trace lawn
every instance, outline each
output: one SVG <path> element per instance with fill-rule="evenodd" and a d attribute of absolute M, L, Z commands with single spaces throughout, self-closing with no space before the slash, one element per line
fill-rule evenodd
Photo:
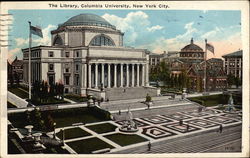
<path fill-rule="evenodd" d="M 115 148 L 114 147 L 101 140 L 97 138 L 91 138 L 89 139 L 88 139 L 77 141 L 66 143 L 68 145 L 79 154 L 89 154 L 93 152 L 94 151 L 103 149 L 108 148 L 113 149 L 111 148 Z"/>
<path fill-rule="evenodd" d="M 9 91 L 14 94 L 23 99 L 27 99 L 29 96 L 28 92 L 21 88 L 13 87 L 8 87 L 8 91 Z"/>
<path fill-rule="evenodd" d="M 92 135 L 80 128 L 70 128 L 72 129 L 68 129 L 64 130 L 65 137 L 65 141 L 67 139 L 71 139 L 81 137 L 89 136 Z M 63 137 L 62 139 L 63 135 L 62 131 L 61 130 L 60 132 L 56 134 L 62 141 Z"/>
<path fill-rule="evenodd" d="M 75 102 L 87 102 L 87 97 L 83 97 L 78 95 L 72 94 L 69 94 L 65 95 L 65 98 L 69 99 Z"/>
<path fill-rule="evenodd" d="M 7 102 L 7 108 L 16 108 L 18 107 L 13 104 L 9 102 Z"/>
<path fill-rule="evenodd" d="M 135 135 L 129 135 L 117 133 L 117 134 L 106 135 L 105 137 L 110 140 L 122 146 L 124 146 L 138 143 L 146 141 L 148 141 L 148 140 L 140 136 L 133 134 Z"/>
<path fill-rule="evenodd" d="M 86 126 L 86 127 L 95 132 L 99 134 L 111 132 L 116 131 L 114 130 L 118 127 L 114 125 L 109 123 L 105 123 L 103 124 L 94 125 Z"/>
<path fill-rule="evenodd" d="M 96 110 L 97 109 L 93 107 L 91 108 L 83 108 L 65 109 L 61 109 L 50 111 L 50 113 L 53 119 L 56 123 L 56 127 L 63 127 L 70 126 L 75 123 L 81 123 L 79 122 L 86 123 L 90 123 L 104 121 L 111 120 L 105 116 L 103 112 Z M 12 123 L 15 127 L 19 128 L 23 128 L 25 126 L 29 124 L 27 118 L 26 113 L 24 112 L 20 113 L 16 113 L 8 114 L 8 118 Z M 43 117 L 44 115 L 45 117 L 44 111 L 41 111 Z"/>

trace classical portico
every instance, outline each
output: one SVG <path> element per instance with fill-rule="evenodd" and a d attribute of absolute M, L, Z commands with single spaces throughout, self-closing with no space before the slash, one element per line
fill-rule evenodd
<path fill-rule="evenodd" d="M 148 76 L 144 73 L 145 71 L 145 63 L 92 63 L 92 62 L 88 64 L 88 83 L 87 88 L 94 88 L 96 89 L 101 87 L 102 84 L 104 88 L 130 87 L 134 87 L 145 86 L 148 81 Z"/>

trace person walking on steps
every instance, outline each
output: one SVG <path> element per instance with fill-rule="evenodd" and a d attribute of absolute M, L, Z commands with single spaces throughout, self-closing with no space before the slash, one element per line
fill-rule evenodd
<path fill-rule="evenodd" d="M 149 142 L 148 145 L 148 151 L 152 150 L 151 149 L 151 142 Z"/>
<path fill-rule="evenodd" d="M 219 132 L 222 133 L 223 127 L 221 123 L 219 127 Z"/>

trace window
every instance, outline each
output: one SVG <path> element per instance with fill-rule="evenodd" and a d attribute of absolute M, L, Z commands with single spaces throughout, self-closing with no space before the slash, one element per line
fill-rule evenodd
<path fill-rule="evenodd" d="M 90 44 L 90 45 L 95 46 L 104 46 L 102 45 L 107 46 L 115 46 L 114 42 L 107 36 L 103 35 L 100 35 L 98 36 L 93 39 L 92 40 Z"/>
<path fill-rule="evenodd" d="M 49 57 L 54 57 L 54 52 L 52 51 L 47 52 L 49 53 Z"/>
<path fill-rule="evenodd" d="M 69 58 L 68 57 L 70 56 L 69 52 L 65 52 L 65 57 Z"/>
<path fill-rule="evenodd" d="M 65 76 L 65 85 L 69 85 L 70 77 L 71 76 Z"/>
<path fill-rule="evenodd" d="M 76 77 L 76 84 L 78 87 L 79 83 L 79 76 L 78 75 L 74 76 Z"/>
<path fill-rule="evenodd" d="M 76 55 L 74 56 L 79 57 L 80 56 L 78 51 L 76 51 Z"/>
<path fill-rule="evenodd" d="M 49 71 L 54 71 L 54 64 L 49 64 Z"/>
<path fill-rule="evenodd" d="M 63 45 L 63 43 L 62 39 L 58 34 L 54 39 L 53 45 Z"/>
<path fill-rule="evenodd" d="M 69 72 L 69 68 L 65 68 L 65 72 L 69 73 L 67 72 Z"/>
<path fill-rule="evenodd" d="M 79 65 L 77 63 L 75 66 L 75 70 L 78 71 L 79 71 Z"/>

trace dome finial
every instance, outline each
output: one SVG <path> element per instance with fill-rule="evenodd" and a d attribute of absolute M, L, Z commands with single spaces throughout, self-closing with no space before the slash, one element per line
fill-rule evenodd
<path fill-rule="evenodd" d="M 191 38 L 191 44 L 193 44 L 193 38 Z"/>

